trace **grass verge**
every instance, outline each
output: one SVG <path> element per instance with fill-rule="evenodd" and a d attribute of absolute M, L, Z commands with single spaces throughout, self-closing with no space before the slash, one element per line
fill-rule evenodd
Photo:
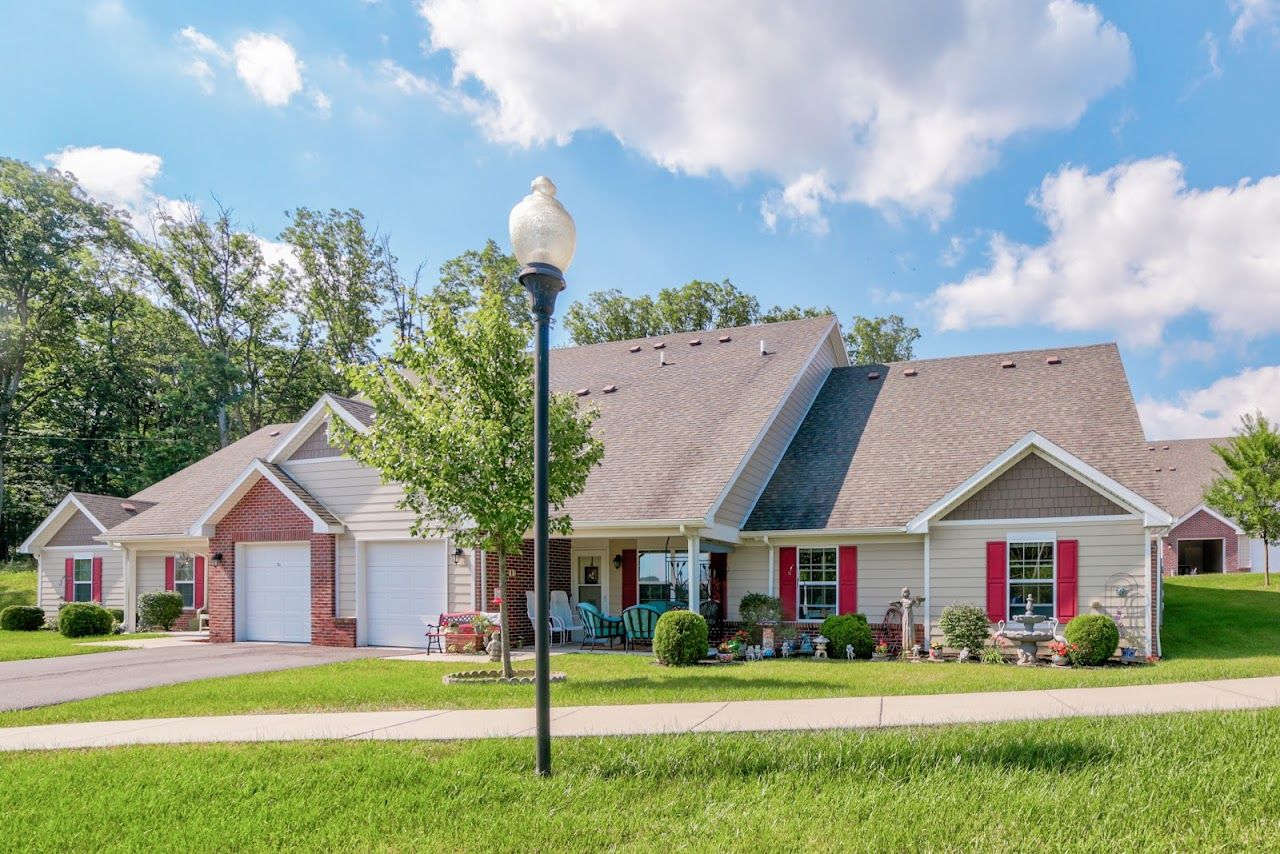
<path fill-rule="evenodd" d="M 454 743 L 308 743 L 126 748 L 0 755 L 0 839 L 19 841 L 26 850 L 352 850 L 619 851 L 964 850 L 1014 849 L 1029 839 L 1061 851 L 1274 850 L 1280 846 L 1280 776 L 1258 770 L 1280 767 L 1280 710 L 1043 722 L 873 732 L 793 733 L 562 739 L 555 744 L 555 777 L 540 781 L 531 774 L 532 742 L 525 740 Z"/>
<path fill-rule="evenodd" d="M 89 642 L 112 641 L 153 637 L 158 636 L 153 633 L 96 636 L 69 639 L 54 631 L 42 630 L 31 632 L 0 631 L 0 662 L 88 654 L 129 649 L 123 646 L 89 646 L 84 644 Z"/>
<path fill-rule="evenodd" d="M 34 605 L 36 600 L 36 570 L 29 568 L 29 563 L 9 564 L 0 565 L 0 610 L 13 605 Z"/>

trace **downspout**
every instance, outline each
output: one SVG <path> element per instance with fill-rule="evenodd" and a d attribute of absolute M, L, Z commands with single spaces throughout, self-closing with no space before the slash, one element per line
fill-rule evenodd
<path fill-rule="evenodd" d="M 1150 529 L 1144 528 L 1144 564 L 1146 571 L 1145 620 L 1146 636 L 1146 651 L 1148 656 L 1157 654 L 1155 644 L 1155 628 L 1152 621 L 1154 612 L 1153 601 L 1155 590 L 1154 565 L 1151 558 L 1152 536 Z"/>
<path fill-rule="evenodd" d="M 771 597 L 775 595 L 775 573 L 776 573 L 774 548 L 771 543 L 768 535 L 764 535 L 761 539 L 768 548 L 768 595 Z"/>
<path fill-rule="evenodd" d="M 930 644 L 932 637 L 932 629 L 931 625 L 932 613 L 931 580 L 931 535 L 926 531 L 924 538 L 923 566 L 924 572 L 924 629 L 925 645 Z M 903 643 L 905 648 L 905 639 Z"/>

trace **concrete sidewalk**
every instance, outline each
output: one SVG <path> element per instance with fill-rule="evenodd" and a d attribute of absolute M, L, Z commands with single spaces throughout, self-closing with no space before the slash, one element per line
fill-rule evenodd
<path fill-rule="evenodd" d="M 1260 678 L 1139 686 L 961 694 L 573 707 L 553 708 L 553 735 L 584 736 L 875 728 L 1179 712 L 1262 709 L 1280 706 L 1280 676 Z M 517 709 L 278 714 L 157 719 L 0 728 L 0 751 L 38 750 L 152 744 L 313 740 L 320 739 L 405 740 L 454 740 L 531 736 L 534 725 L 533 709 Z"/>

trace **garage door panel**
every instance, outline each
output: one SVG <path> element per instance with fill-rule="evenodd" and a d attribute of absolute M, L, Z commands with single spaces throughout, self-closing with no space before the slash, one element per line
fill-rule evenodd
<path fill-rule="evenodd" d="M 366 640 L 370 645 L 420 647 L 426 646 L 424 616 L 432 621 L 447 608 L 447 585 L 446 550 L 443 542 L 373 542 L 366 544 L 365 561 L 366 573 Z"/>
<path fill-rule="evenodd" d="M 243 584 L 244 639 L 258 641 L 311 642 L 310 577 L 310 553 L 308 544 L 273 544 L 246 544 L 243 548 L 243 566 L 237 573 L 238 583 Z"/>

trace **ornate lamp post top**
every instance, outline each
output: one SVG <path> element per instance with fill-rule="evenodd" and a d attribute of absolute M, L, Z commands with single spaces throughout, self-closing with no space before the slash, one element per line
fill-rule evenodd
<path fill-rule="evenodd" d="M 522 266 L 529 267 L 548 265 L 563 275 L 571 264 L 576 250 L 576 227 L 573 219 L 556 196 L 556 186 L 548 177 L 540 176 L 533 180 L 530 193 L 514 206 L 509 216 L 509 233 L 515 256 Z"/>

